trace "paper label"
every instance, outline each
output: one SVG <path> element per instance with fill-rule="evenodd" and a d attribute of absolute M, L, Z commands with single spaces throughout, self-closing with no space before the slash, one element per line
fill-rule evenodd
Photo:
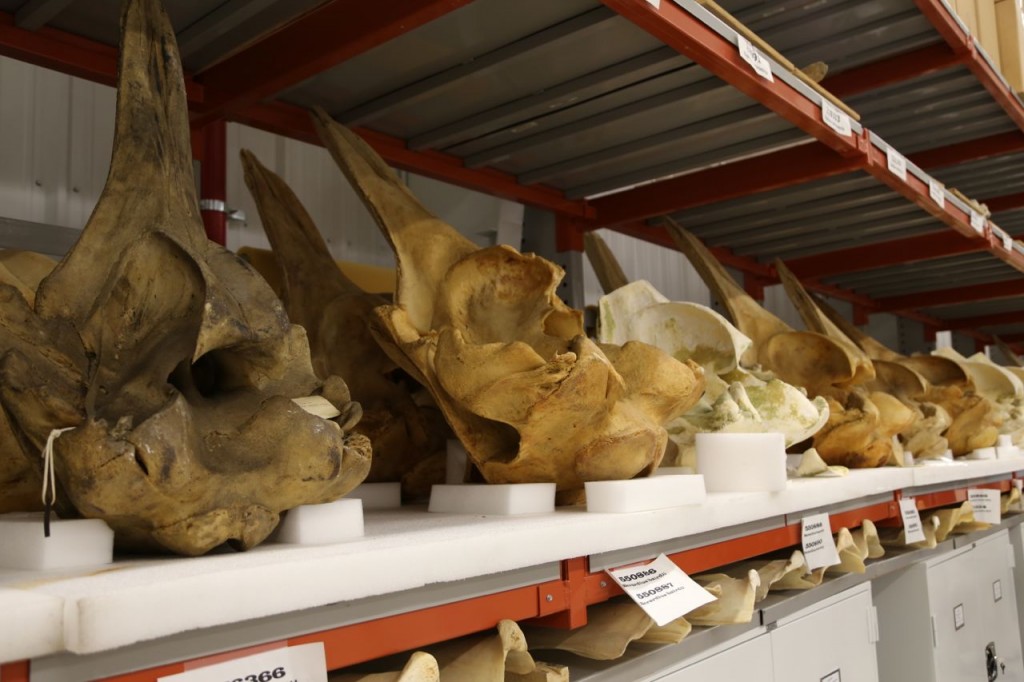
<path fill-rule="evenodd" d="M 850 117 L 848 115 L 826 99 L 822 99 L 822 121 L 842 136 L 848 136 L 852 135 L 852 129 Z"/>
<path fill-rule="evenodd" d="M 837 669 L 820 678 L 820 682 L 841 682 L 841 670 Z"/>
<path fill-rule="evenodd" d="M 647 0 L 648 3 L 652 5 L 655 9 L 660 9 L 660 4 L 661 0 Z"/>
<path fill-rule="evenodd" d="M 818 568 L 831 566 L 839 563 L 839 557 L 831 531 L 828 513 L 820 513 L 802 518 L 802 547 L 805 557 L 808 571 L 812 571 Z"/>
<path fill-rule="evenodd" d="M 1013 238 L 1009 234 L 1003 233 L 1002 236 L 1002 244 L 1004 249 L 1009 252 L 1013 252 Z"/>
<path fill-rule="evenodd" d="M 913 498 L 904 498 L 900 500 L 900 509 L 904 527 L 905 543 L 910 544 L 917 542 L 924 542 L 926 538 L 922 527 L 920 515 Z"/>
<path fill-rule="evenodd" d="M 953 613 L 955 630 L 959 630 L 965 626 L 965 616 L 963 603 L 961 603 L 954 607 Z"/>
<path fill-rule="evenodd" d="M 906 159 L 898 152 L 890 146 L 887 150 L 887 164 L 888 168 L 891 172 L 902 180 L 906 182 L 907 170 Z"/>
<path fill-rule="evenodd" d="M 979 235 L 984 233 L 985 220 L 984 216 L 971 209 L 970 214 L 970 225 Z"/>
<path fill-rule="evenodd" d="M 290 647 L 284 647 L 224 662 L 198 668 L 182 673 L 158 678 L 157 682 L 327 682 L 327 668 L 323 642 Z"/>
<path fill-rule="evenodd" d="M 663 626 L 703 605 L 715 600 L 717 598 L 694 581 L 662 553 L 652 562 L 645 565 L 606 570 L 612 578 L 659 626 Z"/>
<path fill-rule="evenodd" d="M 979 522 L 997 524 L 1001 523 L 1001 508 L 1000 491 L 992 489 L 968 489 L 968 500 L 972 505 L 975 520 Z"/>
<path fill-rule="evenodd" d="M 944 184 L 934 179 L 929 179 L 929 196 L 938 206 L 944 208 L 945 202 L 945 197 Z"/>
<path fill-rule="evenodd" d="M 738 47 L 741 58 L 753 67 L 754 71 L 763 78 L 774 83 L 770 62 L 764 54 L 748 40 L 741 35 L 737 35 L 737 41 Z"/>

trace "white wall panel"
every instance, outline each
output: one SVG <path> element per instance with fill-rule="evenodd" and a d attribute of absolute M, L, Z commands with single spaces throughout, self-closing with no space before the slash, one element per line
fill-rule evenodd
<path fill-rule="evenodd" d="M 108 170 L 113 133 L 114 89 L 6 58 L 0 58 L 0 213 L 6 217 L 77 228 L 84 225 L 101 191 Z"/>
<path fill-rule="evenodd" d="M 598 230 L 598 234 L 604 239 L 622 267 L 629 280 L 645 279 L 671 300 L 689 301 L 710 305 L 711 298 L 710 291 L 682 253 L 623 234 L 608 230 Z M 585 267 L 584 280 L 586 304 L 595 305 L 603 293 L 590 263 L 584 258 Z"/>

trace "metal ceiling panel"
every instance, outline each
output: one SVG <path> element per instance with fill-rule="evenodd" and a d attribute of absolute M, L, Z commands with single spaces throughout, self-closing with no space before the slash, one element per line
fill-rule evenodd
<path fill-rule="evenodd" d="M 1024 152 L 997 156 L 944 168 L 935 169 L 932 174 L 950 187 L 955 187 L 969 196 L 982 201 L 994 197 L 1017 193 L 1024 190 Z M 996 216 L 996 221 L 1001 227 L 1006 227 Z"/>
<path fill-rule="evenodd" d="M 1024 298 L 1007 298 L 952 305 L 934 309 L 935 313 L 943 319 L 949 319 L 966 318 L 1019 311 L 1024 315 Z"/>
<path fill-rule="evenodd" d="M 837 73 L 859 65 L 899 54 L 940 41 L 939 35 L 911 0 L 744 0 L 720 0 L 720 4 L 798 66 L 820 61 L 828 63 L 830 73 Z"/>
<path fill-rule="evenodd" d="M 834 277 L 825 278 L 826 282 L 875 298 L 879 298 L 949 288 L 950 284 L 967 285 L 1007 280 L 1019 276 L 1019 272 L 1005 263 L 993 258 L 987 251 L 889 267 Z"/>
<path fill-rule="evenodd" d="M 409 141 L 413 149 L 438 149 L 463 158 L 469 167 L 489 166 L 515 175 L 525 184 L 542 183 L 565 190 L 570 199 L 590 196 L 797 144 L 808 138 L 803 132 L 684 57 L 663 46 L 642 29 L 595 2 L 543 3 L 543 11 L 523 13 L 519 0 L 479 0 L 288 90 L 283 99 L 304 107 L 318 102 L 343 122 L 362 125 Z"/>
<path fill-rule="evenodd" d="M 672 218 L 712 246 L 728 246 L 738 254 L 755 256 L 764 260 L 779 257 L 784 260 L 828 251 L 852 244 L 862 245 L 948 229 L 928 214 L 867 174 L 858 172 L 825 179 L 675 213 Z"/>
<path fill-rule="evenodd" d="M 919 77 L 912 80 L 847 98 L 847 102 L 860 113 L 865 124 L 903 153 L 907 154 L 1016 129 L 1015 124 L 970 71 L 963 66 Z"/>

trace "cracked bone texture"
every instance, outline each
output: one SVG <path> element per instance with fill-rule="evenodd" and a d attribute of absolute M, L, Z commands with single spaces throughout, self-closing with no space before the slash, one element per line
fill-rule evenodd
<path fill-rule="evenodd" d="M 166 550 L 187 555 L 201 554 L 226 542 L 243 549 L 259 544 L 276 526 L 281 513 L 295 506 L 336 500 L 361 481 L 369 467 L 370 447 L 366 437 L 350 432 L 361 411 L 337 376 L 322 382 L 314 374 L 304 329 L 291 324 L 270 288 L 234 254 L 206 239 L 195 194 L 187 106 L 180 61 L 169 20 L 156 0 L 128 0 L 123 11 L 113 156 L 105 188 L 77 243 L 52 272 L 40 280 L 33 303 L 11 285 L 0 285 L 0 399 L 21 447 L 0 457 L 23 457 L 41 467 L 39 454 L 52 428 L 76 427 L 56 440 L 54 455 L 60 513 L 105 519 L 122 547 Z M 341 416 L 329 421 L 305 412 L 291 399 L 321 394 L 338 408 Z"/>
<path fill-rule="evenodd" d="M 445 420 L 424 389 L 403 374 L 372 337 L 369 326 L 375 308 L 389 302 L 385 297 L 363 291 L 340 271 L 310 216 L 289 186 L 277 175 L 263 166 L 252 153 L 244 149 L 241 154 L 246 184 L 254 198 L 283 280 L 283 300 L 291 321 L 307 329 L 314 368 L 320 377 L 335 375 L 342 377 L 363 409 L 363 417 L 354 430 L 367 436 L 373 445 L 373 459 L 366 482 L 402 481 L 404 496 L 414 498 L 428 496 L 432 484 L 444 482 L 444 446 L 450 435 Z"/>
<path fill-rule="evenodd" d="M 827 423 L 813 436 L 813 445 L 826 463 L 854 468 L 876 467 L 903 456 L 894 437 L 913 420 L 913 413 L 893 399 L 888 401 L 867 390 L 864 384 L 875 378 L 875 370 L 869 358 L 852 343 L 841 343 L 815 331 L 797 332 L 762 307 L 739 286 L 698 239 L 670 220 L 669 232 L 708 286 L 729 312 L 733 323 L 754 342 L 741 358 L 741 365 L 750 368 L 759 367 L 770 371 L 782 381 L 805 388 L 810 396 L 825 398 L 829 408 Z"/>
<path fill-rule="evenodd" d="M 576 501 L 585 481 L 625 479 L 650 474 L 661 462 L 669 439 L 663 425 L 693 405 L 703 390 L 703 375 L 697 364 L 680 362 L 643 343 L 599 347 L 585 336 L 580 312 L 567 307 L 554 293 L 564 272 L 550 261 L 503 246 L 481 249 L 427 211 L 374 151 L 356 135 L 317 110 L 313 119 L 325 144 L 394 249 L 398 266 L 398 285 L 395 304 L 377 307 L 372 330 L 380 345 L 397 364 L 428 388 L 485 481 L 492 483 L 555 482 L 562 502 Z"/>

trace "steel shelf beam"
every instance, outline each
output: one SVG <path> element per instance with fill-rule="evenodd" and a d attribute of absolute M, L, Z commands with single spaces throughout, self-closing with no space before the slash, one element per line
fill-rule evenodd
<path fill-rule="evenodd" d="M 838 97 L 845 97 L 902 82 L 959 65 L 965 61 L 965 56 L 954 53 L 947 44 L 937 43 L 905 53 L 890 57 L 826 77 L 820 85 Z"/>

